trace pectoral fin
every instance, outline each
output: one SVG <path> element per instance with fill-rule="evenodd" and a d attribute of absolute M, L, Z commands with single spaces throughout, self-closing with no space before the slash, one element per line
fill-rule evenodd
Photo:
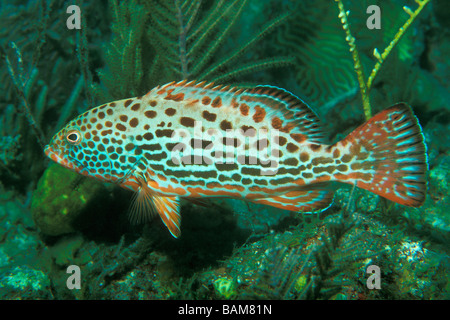
<path fill-rule="evenodd" d="M 166 197 L 155 194 L 142 179 L 138 179 L 141 185 L 131 205 L 129 214 L 130 220 L 133 224 L 137 224 L 147 222 L 156 214 L 158 214 L 163 222 L 176 239 L 181 235 L 180 228 L 181 217 L 179 211 L 179 197 Z"/>

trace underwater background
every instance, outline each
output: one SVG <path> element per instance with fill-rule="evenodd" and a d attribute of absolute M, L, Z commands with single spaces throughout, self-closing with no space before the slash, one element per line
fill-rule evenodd
<path fill-rule="evenodd" d="M 0 299 L 339 299 L 343 300 L 388 299 L 450 299 L 449 131 L 450 23 L 450 2 L 446 0 L 417 1 L 405 0 L 315 0 L 144 0 L 118 1 L 8 0 L 0 3 Z M 361 69 L 368 76 L 377 62 L 376 52 L 382 53 L 410 17 L 416 18 L 381 65 L 370 89 L 370 104 L 373 114 L 403 100 L 411 105 L 423 129 L 428 154 L 427 199 L 421 208 L 404 207 L 360 189 L 339 184 L 332 207 L 320 214 L 304 215 L 236 200 L 216 200 L 210 208 L 182 203 L 182 237 L 174 239 L 158 218 L 146 225 L 134 226 L 128 222 L 127 213 L 132 194 L 115 186 L 88 179 L 50 162 L 43 153 L 43 147 L 69 120 L 90 108 L 110 101 L 143 95 L 155 86 L 187 78 L 240 86 L 267 84 L 287 89 L 307 102 L 320 117 L 331 142 L 340 140 L 366 120 L 355 65 L 341 20 L 339 3 L 349 10 L 348 22 L 359 54 Z M 368 29 L 369 5 L 381 7 L 381 29 Z M 69 265 L 79 266 L 81 274 L 81 289 L 68 289 Z M 69 29 L 70 5 L 77 5 L 81 10 L 81 28 Z M 376 265 L 381 272 L 380 287 L 370 289 L 368 267 Z"/>

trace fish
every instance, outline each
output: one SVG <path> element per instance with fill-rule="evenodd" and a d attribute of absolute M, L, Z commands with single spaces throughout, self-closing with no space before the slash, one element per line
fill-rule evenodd
<path fill-rule="evenodd" d="M 177 238 L 181 233 L 180 199 L 190 200 L 195 203 L 210 198 L 228 197 L 302 213 L 320 212 L 332 206 L 335 182 L 353 185 L 405 206 L 418 207 L 425 202 L 427 161 L 426 148 L 421 127 L 410 106 L 402 102 L 383 110 L 355 129 L 343 139 L 333 144 L 327 143 L 319 118 L 309 106 L 295 95 L 281 88 L 265 85 L 248 88 L 233 87 L 203 82 L 182 80 L 155 87 L 145 95 L 107 103 L 86 111 L 71 121 L 54 136 L 45 148 L 45 154 L 55 162 L 82 175 L 102 181 L 116 184 L 135 193 L 129 212 L 132 223 L 143 223 L 155 215 L 159 216 L 172 235 Z"/>

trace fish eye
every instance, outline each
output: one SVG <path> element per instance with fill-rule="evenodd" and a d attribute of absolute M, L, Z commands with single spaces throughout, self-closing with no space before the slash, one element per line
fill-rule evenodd
<path fill-rule="evenodd" d="M 66 136 L 66 140 L 71 144 L 76 145 L 80 143 L 81 141 L 81 137 L 80 133 L 76 130 L 71 130 L 73 131 L 69 131 Z"/>

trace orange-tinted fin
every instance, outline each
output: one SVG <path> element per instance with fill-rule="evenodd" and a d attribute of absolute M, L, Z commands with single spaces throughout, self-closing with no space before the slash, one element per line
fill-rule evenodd
<path fill-rule="evenodd" d="M 160 218 L 175 238 L 179 237 L 181 233 L 180 228 L 181 217 L 179 213 L 179 197 L 166 197 L 158 195 L 152 192 L 152 190 L 148 187 L 143 178 L 137 178 L 141 185 L 141 186 L 134 199 L 130 208 L 129 216 L 132 223 L 135 224 L 143 223 L 149 221 L 155 214 L 159 214 Z"/>
<path fill-rule="evenodd" d="M 384 197 L 399 204 L 416 207 L 422 205 L 425 199 L 426 191 L 426 177 L 427 163 L 426 148 L 421 128 L 410 107 L 404 103 L 399 103 L 377 114 L 355 130 L 341 142 L 337 143 L 343 146 L 350 144 L 350 153 L 347 153 L 347 162 L 352 170 L 347 173 L 335 175 L 335 179 L 344 182 L 350 183 Z M 352 159 L 348 159 L 349 155 Z"/>
<path fill-rule="evenodd" d="M 163 222 L 169 230 L 172 235 L 177 238 L 181 235 L 180 227 L 181 217 L 179 211 L 179 197 L 173 197 L 153 196 L 153 201 L 155 205 L 156 209 L 160 216 Z"/>
<path fill-rule="evenodd" d="M 330 207 L 333 201 L 333 192 L 328 187 L 326 183 L 321 183 L 319 184 L 313 185 L 297 190 L 290 191 L 282 195 L 250 200 L 252 202 L 268 205 L 281 209 L 305 213 L 312 213 L 324 211 Z"/>

